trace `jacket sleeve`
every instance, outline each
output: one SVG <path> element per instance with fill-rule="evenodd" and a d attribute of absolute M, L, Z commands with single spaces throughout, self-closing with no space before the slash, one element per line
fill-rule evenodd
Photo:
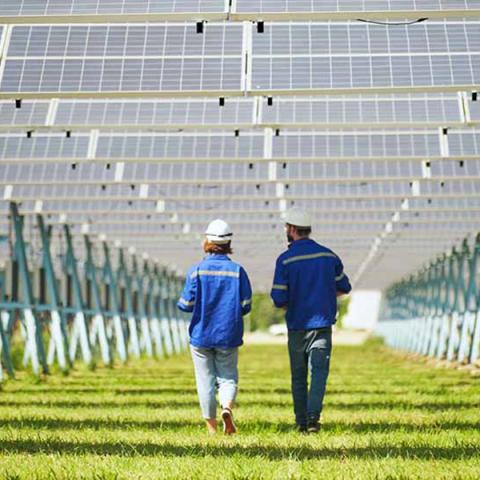
<path fill-rule="evenodd" d="M 240 268 L 240 298 L 242 311 L 242 315 L 246 315 L 251 311 L 252 297 L 252 291 L 250 282 L 248 276 L 246 272 L 243 268 Z"/>
<path fill-rule="evenodd" d="M 197 285 L 197 278 L 194 268 L 187 273 L 184 289 L 177 303 L 177 307 L 181 310 L 185 312 L 193 312 L 196 297 Z"/>
<path fill-rule="evenodd" d="M 336 290 L 345 293 L 349 293 L 352 288 L 348 276 L 344 273 L 344 269 L 341 260 L 337 257 L 335 268 L 335 274 Z"/>
<path fill-rule="evenodd" d="M 280 258 L 277 259 L 274 276 L 273 283 L 271 291 L 271 297 L 275 306 L 279 308 L 288 305 L 288 283 L 285 268 Z"/>

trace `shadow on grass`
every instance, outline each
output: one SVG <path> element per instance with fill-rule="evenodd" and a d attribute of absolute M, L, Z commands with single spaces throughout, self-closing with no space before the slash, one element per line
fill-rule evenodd
<path fill-rule="evenodd" d="M 202 420 L 195 421 L 187 420 L 182 421 L 170 420 L 125 420 L 103 419 L 78 419 L 34 418 L 27 419 L 15 418 L 11 419 L 0 420 L 0 428 L 10 428 L 18 430 L 26 428 L 41 430 L 75 430 L 88 429 L 101 430 L 99 429 L 126 431 L 137 429 L 141 431 L 154 431 L 163 432 L 189 430 L 193 428 L 204 429 Z M 322 431 L 339 434 L 344 433 L 371 434 L 369 433 L 429 432 L 477 430 L 479 425 L 475 422 L 443 422 L 428 424 L 417 424 L 393 422 L 363 423 L 356 423 L 331 422 L 322 424 Z M 242 433 L 290 433 L 294 431 L 293 423 L 260 421 L 240 421 L 239 425 Z"/>
<path fill-rule="evenodd" d="M 151 408 L 155 409 L 168 407 L 173 408 L 198 407 L 198 400 L 175 400 L 171 399 L 159 400 L 146 400 L 142 401 L 136 399 L 131 401 L 127 398 L 120 401 L 107 400 L 103 401 L 75 400 L 67 401 L 63 400 L 25 401 L 21 402 L 10 400 L 0 400 L 0 407 L 32 407 L 55 408 L 126 408 Z M 399 401 L 395 399 L 383 402 L 370 401 L 358 402 L 343 402 L 332 400 L 325 405 L 330 410 L 346 410 L 350 411 L 375 410 L 415 410 L 442 411 L 463 408 L 478 408 L 478 401 L 459 401 L 455 402 L 449 401 L 426 402 L 418 401 Z M 264 400 L 245 401 L 239 400 L 238 405 L 246 408 L 251 407 L 262 407 L 266 409 L 291 405 L 290 397 L 282 401 Z"/>
<path fill-rule="evenodd" d="M 107 442 L 94 443 L 57 441 L 3 440 L 0 446 L 0 454 L 34 454 L 91 455 L 131 457 L 144 456 L 202 458 L 208 456 L 216 457 L 237 456 L 248 458 L 262 457 L 271 460 L 301 460 L 351 458 L 367 459 L 386 458 L 398 458 L 438 460 L 449 460 L 470 459 L 478 456 L 478 448 L 474 446 L 458 447 L 438 447 L 420 446 L 416 447 L 406 446 L 382 446 L 345 448 L 341 447 L 337 448 L 325 447 L 314 448 L 309 446 L 293 447 L 266 446 L 254 445 L 247 446 L 239 445 L 225 445 L 199 444 L 177 445 L 169 443 L 134 443 L 134 444 Z"/>

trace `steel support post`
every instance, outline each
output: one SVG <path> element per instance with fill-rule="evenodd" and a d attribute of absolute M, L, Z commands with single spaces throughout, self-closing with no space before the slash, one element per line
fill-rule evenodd
<path fill-rule="evenodd" d="M 162 336 L 160 318 L 160 314 L 158 309 L 158 305 L 160 293 L 160 288 L 158 282 L 158 276 L 150 269 L 147 260 L 144 265 L 144 273 L 148 279 L 148 283 L 146 299 L 147 307 L 147 313 L 150 320 L 150 329 L 152 333 L 152 337 L 156 355 L 161 359 L 164 355 L 164 349 L 162 341 Z"/>
<path fill-rule="evenodd" d="M 170 356 L 174 353 L 174 349 L 171 330 L 170 328 L 168 303 L 169 299 L 168 294 L 169 296 L 168 288 L 167 275 L 165 269 L 158 269 L 156 266 L 156 273 L 159 283 L 160 287 L 159 306 L 159 310 L 161 317 L 161 321 L 162 333 L 165 343 L 165 349 L 166 353 Z"/>
<path fill-rule="evenodd" d="M 121 315 L 117 284 L 116 278 L 112 269 L 109 250 L 107 243 L 104 240 L 103 244 L 104 260 L 104 278 L 109 286 L 109 295 L 113 316 L 112 320 L 117 352 L 121 361 L 126 362 L 128 357 L 126 343 L 126 338 Z"/>
<path fill-rule="evenodd" d="M 49 365 L 52 365 L 56 357 L 59 365 L 62 370 L 67 371 L 72 366 L 68 355 L 69 347 L 67 325 L 62 303 L 60 297 L 56 276 L 50 250 L 50 231 L 46 230 L 42 215 L 37 215 L 37 225 L 39 230 L 42 243 L 42 260 L 47 285 L 48 297 L 48 302 L 50 317 L 50 331 L 51 335 L 47 360 Z"/>
<path fill-rule="evenodd" d="M 144 286 L 145 276 L 144 278 L 145 270 L 140 271 L 137 266 L 137 261 L 135 256 L 132 257 L 132 273 L 135 283 L 137 295 L 137 310 L 136 312 L 137 316 L 140 320 L 140 343 L 147 356 L 152 357 L 153 355 L 153 348 L 150 327 L 146 309 L 146 302 Z"/>
<path fill-rule="evenodd" d="M 140 344 L 138 335 L 137 320 L 134 309 L 133 298 L 132 279 L 126 268 L 123 250 L 119 248 L 119 260 L 117 272 L 117 286 L 122 282 L 125 290 L 125 301 L 129 338 L 129 351 L 134 357 L 139 358 L 141 354 L 140 349 Z M 116 288 L 116 286 L 112 288 Z"/>
<path fill-rule="evenodd" d="M 110 346 L 108 339 L 104 311 L 101 299 L 101 295 L 97 277 L 97 269 L 94 262 L 93 257 L 92 245 L 88 235 L 84 235 L 84 239 L 86 254 L 86 259 L 84 267 L 88 287 L 90 290 L 93 301 L 93 306 L 94 314 L 89 334 L 90 343 L 92 347 L 96 346 L 98 342 L 103 363 L 106 365 L 112 365 L 112 358 Z"/>
<path fill-rule="evenodd" d="M 35 302 L 33 296 L 33 292 L 27 260 L 25 243 L 23 237 L 23 219 L 20 215 L 16 203 L 10 203 L 11 219 L 14 228 L 15 236 L 15 257 L 18 263 L 19 275 L 22 286 L 21 292 L 22 302 L 21 315 L 24 325 L 26 345 L 24 358 L 30 360 L 34 373 L 39 374 L 40 370 L 44 373 L 48 373 L 48 368 L 42 334 L 42 327 L 35 312 Z"/>
<path fill-rule="evenodd" d="M 66 252 L 65 273 L 71 277 L 73 290 L 73 304 L 75 311 L 74 319 L 71 334 L 69 356 L 72 363 L 76 358 L 79 345 L 83 361 L 88 365 L 92 364 L 93 360 L 89 336 L 85 302 L 84 302 L 80 280 L 78 272 L 78 267 L 70 231 L 69 226 L 64 224 L 64 233 L 67 247 Z"/>

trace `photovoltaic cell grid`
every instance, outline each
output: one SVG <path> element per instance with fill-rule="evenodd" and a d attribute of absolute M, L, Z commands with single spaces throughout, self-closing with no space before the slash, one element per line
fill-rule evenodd
<path fill-rule="evenodd" d="M 0 92 L 81 92 L 202 91 L 241 90 L 241 69 L 242 29 L 240 25 L 210 25 L 203 36 L 196 33 L 195 24 L 167 25 L 132 25 L 126 26 L 17 26 L 13 28 L 6 59 Z"/>
<path fill-rule="evenodd" d="M 480 81 L 480 27 L 477 22 L 459 24 L 442 22 L 390 28 L 361 24 L 270 24 L 262 35 L 253 35 L 252 91 L 305 90 L 383 89 L 433 87 L 446 87 L 458 85 L 478 85 Z"/>

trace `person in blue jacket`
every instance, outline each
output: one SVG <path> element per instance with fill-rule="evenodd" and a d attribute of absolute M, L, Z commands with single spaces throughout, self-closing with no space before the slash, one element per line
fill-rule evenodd
<path fill-rule="evenodd" d="M 351 286 L 340 259 L 334 252 L 309 238 L 311 231 L 311 219 L 308 213 L 297 208 L 292 208 L 286 214 L 286 233 L 289 244 L 288 249 L 277 258 L 271 296 L 276 307 L 285 309 L 288 332 L 288 347 L 290 360 L 292 392 L 297 429 L 301 432 L 318 432 L 320 428 L 320 418 L 329 370 L 332 341 L 332 325 L 336 322 L 337 304 L 337 297 L 350 292 Z M 308 391 L 308 373 L 310 373 L 310 388 Z"/>
<path fill-rule="evenodd" d="M 203 244 L 206 255 L 201 262 L 191 267 L 188 271 L 184 288 L 177 305 L 179 309 L 185 312 L 193 312 L 189 328 L 191 352 L 193 360 L 198 394 L 202 413 L 209 433 L 214 434 L 217 428 L 216 411 L 217 407 L 215 396 L 217 388 L 221 407 L 224 433 L 233 434 L 236 430 L 232 412 L 238 388 L 238 347 L 243 344 L 243 316 L 250 312 L 252 292 L 249 279 L 243 267 L 231 260 L 227 255 L 232 253 L 231 246 L 232 231 L 227 223 L 219 218 L 209 224 L 206 233 L 206 238 Z"/>

